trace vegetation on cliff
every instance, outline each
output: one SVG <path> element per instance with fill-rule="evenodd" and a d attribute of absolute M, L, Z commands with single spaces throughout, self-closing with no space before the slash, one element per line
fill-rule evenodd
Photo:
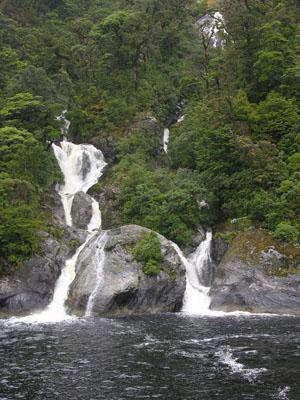
<path fill-rule="evenodd" d="M 42 205 L 45 189 L 60 176 L 51 149 L 51 143 L 60 137 L 60 122 L 55 117 L 68 108 L 67 118 L 71 120 L 69 136 L 74 141 L 88 141 L 95 136 L 108 137 L 113 131 L 118 137 L 118 153 L 111 180 L 121 188 L 115 201 L 124 223 L 137 223 L 157 231 L 180 244 L 188 244 L 200 224 L 207 225 L 230 218 L 247 216 L 273 232 L 279 240 L 299 241 L 300 129 L 299 107 L 300 69 L 300 7 L 297 0 L 244 1 L 232 0 L 201 1 L 161 0 L 42 0 L 0 0 L 0 227 L 0 258 L 18 264 L 38 248 L 38 232 L 43 223 Z M 152 135 L 139 129 L 124 137 L 123 133 L 132 124 L 135 114 L 148 111 L 165 127 L 181 103 L 186 119 L 171 130 L 168 156 L 162 154 L 157 133 Z M 219 29 L 215 40 L 212 24 Z M 223 17 L 213 17 L 218 9 Z M 203 199 L 210 207 L 200 206 Z"/>

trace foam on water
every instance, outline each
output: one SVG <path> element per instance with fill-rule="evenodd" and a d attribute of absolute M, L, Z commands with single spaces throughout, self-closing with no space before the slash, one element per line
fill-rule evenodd
<path fill-rule="evenodd" d="M 260 374 L 267 372 L 267 368 L 246 368 L 244 364 L 243 364 L 237 361 L 239 360 L 233 356 L 233 350 L 228 346 L 224 346 L 226 347 L 220 347 L 220 349 L 215 353 L 221 363 L 227 365 L 231 370 L 233 374 L 239 374 L 241 375 L 250 382 L 254 381 Z"/>

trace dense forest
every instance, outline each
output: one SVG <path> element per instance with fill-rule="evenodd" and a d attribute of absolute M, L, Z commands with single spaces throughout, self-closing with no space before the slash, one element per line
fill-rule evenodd
<path fill-rule="evenodd" d="M 0 259 L 10 263 L 11 268 L 18 268 L 32 253 L 40 251 L 40 231 L 56 232 L 45 204 L 52 183 L 61 181 L 62 177 L 50 145 L 61 138 L 59 114 L 65 109 L 71 123 L 68 136 L 74 142 L 88 142 L 94 136 L 114 135 L 118 137 L 116 161 L 111 169 L 110 182 L 120 188 L 116 203 L 123 223 L 135 223 L 153 229 L 181 245 L 187 245 L 200 225 L 206 226 L 236 218 L 247 217 L 263 228 L 269 230 L 279 240 L 297 243 L 300 239 L 300 6 L 298 0 L 219 0 L 213 1 L 172 0 L 0 0 Z M 129 137 L 121 136 L 139 113 L 150 112 L 165 128 L 180 109 L 185 118 L 171 129 L 168 155 L 159 150 L 159 137 L 139 129 Z"/>

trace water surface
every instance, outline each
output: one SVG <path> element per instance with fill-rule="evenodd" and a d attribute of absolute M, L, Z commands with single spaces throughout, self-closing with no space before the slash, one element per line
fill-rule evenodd
<path fill-rule="evenodd" d="M 31 399 L 108 399 L 170 399 L 174 400 L 193 399 L 246 399 L 299 399 L 300 390 L 299 375 L 300 340 L 299 335 L 300 317 L 286 316 L 228 316 L 224 317 L 204 316 L 190 316 L 182 314 L 130 317 L 117 319 L 89 318 L 50 324 L 29 324 L 0 320 L 0 366 L 1 370 L 0 387 L 0 400 Z"/>

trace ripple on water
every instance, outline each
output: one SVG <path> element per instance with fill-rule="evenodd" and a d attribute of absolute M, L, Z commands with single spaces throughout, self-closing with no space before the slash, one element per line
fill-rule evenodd
<path fill-rule="evenodd" d="M 162 315 L 164 316 L 131 317 L 112 320 L 108 319 L 79 319 L 74 323 L 31 325 L 26 324 L 6 325 L 0 321 L 0 366 L 1 370 L 0 399 L 13 400 L 20 398 L 28 400 L 35 399 L 91 400 L 95 399 L 113 400 L 147 398 L 161 398 L 165 400 L 204 400 L 217 399 L 244 400 L 256 399 L 263 400 L 277 399 L 282 400 L 296 400 L 300 389 L 296 374 L 300 344 L 299 331 L 300 319 L 281 319 L 244 318 L 237 321 L 235 317 L 216 319 L 208 318 L 188 319 L 179 315 Z"/>

